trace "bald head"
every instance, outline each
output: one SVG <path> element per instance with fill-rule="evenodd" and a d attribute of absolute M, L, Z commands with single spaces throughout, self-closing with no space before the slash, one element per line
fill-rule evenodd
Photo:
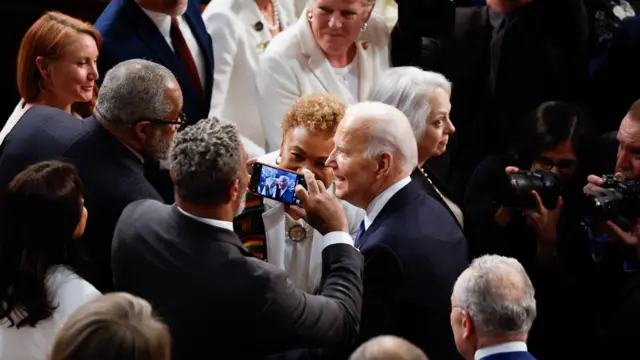
<path fill-rule="evenodd" d="M 520 263 L 516 259 L 493 255 L 488 255 L 475 259 L 468 269 L 463 272 L 456 282 L 453 292 L 453 300 L 456 306 L 467 312 L 473 320 L 479 334 L 498 336 L 514 336 L 527 334 L 536 316 L 536 303 L 532 284 L 526 272 Z"/>
<path fill-rule="evenodd" d="M 378 336 L 364 343 L 350 356 L 349 360 L 428 360 L 425 354 L 417 347 L 404 339 L 394 336 Z"/>
<path fill-rule="evenodd" d="M 373 158 L 384 152 L 391 153 L 396 160 L 396 164 L 402 172 L 410 172 L 417 166 L 417 146 L 410 123 L 404 114 L 393 106 L 378 102 L 364 102 L 348 107 L 343 120 L 340 125 L 352 141 L 360 141 L 366 148 L 366 157 Z"/>

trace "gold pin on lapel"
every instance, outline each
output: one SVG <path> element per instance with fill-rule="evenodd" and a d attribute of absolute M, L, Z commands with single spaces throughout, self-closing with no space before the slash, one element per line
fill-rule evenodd
<path fill-rule="evenodd" d="M 368 46 L 368 42 L 367 41 L 363 41 L 362 40 L 361 45 L 364 50 L 367 50 Z"/>

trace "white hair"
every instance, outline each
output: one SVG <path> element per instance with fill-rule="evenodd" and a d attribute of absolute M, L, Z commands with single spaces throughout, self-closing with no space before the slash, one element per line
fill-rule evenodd
<path fill-rule="evenodd" d="M 389 105 L 378 102 L 362 102 L 348 107 L 345 113 L 344 121 L 350 122 L 362 122 L 362 136 L 364 136 L 367 148 L 365 156 L 371 159 L 384 152 L 392 153 L 402 172 L 411 172 L 417 165 L 417 143 L 415 139 L 412 135 L 412 130 L 406 116 L 399 110 Z"/>
<path fill-rule="evenodd" d="M 410 123 L 415 137 L 418 142 L 421 139 L 426 129 L 427 120 L 431 113 L 432 109 L 428 100 L 437 89 L 442 89 L 451 97 L 452 84 L 442 74 L 430 71 L 426 71 L 413 67 L 396 67 L 383 72 L 369 90 L 367 100 L 372 101 L 381 102 L 395 107 L 404 113 Z"/>
<path fill-rule="evenodd" d="M 368 11 L 370 9 L 375 5 L 376 1 L 377 0 L 361 0 L 366 8 L 367 8 Z M 308 0 L 305 7 L 305 10 L 307 10 L 311 8 L 317 0 Z M 384 0 L 379 0 L 382 1 Z"/>
<path fill-rule="evenodd" d="M 453 299 L 457 307 L 467 312 L 472 319 L 479 334 L 498 336 L 519 336 L 528 334 L 536 315 L 536 304 L 534 288 L 524 268 L 516 259 L 494 255 L 486 255 L 474 260 L 468 269 L 463 272 L 455 283 L 453 291 Z"/>

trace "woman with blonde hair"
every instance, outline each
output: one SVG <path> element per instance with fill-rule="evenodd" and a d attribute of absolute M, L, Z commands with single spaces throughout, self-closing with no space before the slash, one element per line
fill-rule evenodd
<path fill-rule="evenodd" d="M 58 12 L 47 12 L 42 16 L 29 28 L 22 41 L 18 54 L 17 83 L 19 92 L 22 98 L 0 132 L 0 144 L 29 108 L 36 105 L 55 107 L 81 118 L 91 116 L 98 92 L 97 81 L 99 77 L 97 69 L 97 60 L 102 41 L 100 33 L 90 24 Z"/>
<path fill-rule="evenodd" d="M 169 360 L 171 340 L 167 326 L 157 319 L 153 314 L 151 305 L 145 300 L 126 293 L 110 293 L 80 307 L 70 316 L 56 338 L 50 360 Z"/>

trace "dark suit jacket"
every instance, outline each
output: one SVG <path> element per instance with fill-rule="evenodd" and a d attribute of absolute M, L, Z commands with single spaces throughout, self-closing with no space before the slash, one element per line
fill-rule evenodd
<path fill-rule="evenodd" d="M 391 198 L 360 239 L 360 249 L 365 258 L 364 281 L 364 298 L 360 342 L 375 336 L 385 334 L 397 335 L 415 344 L 423 350 L 431 360 L 447 360 L 460 358 L 455 346 L 450 325 L 450 297 L 455 281 L 468 264 L 467 243 L 458 225 L 441 204 L 424 193 L 419 184 L 412 181 Z"/>
<path fill-rule="evenodd" d="M 597 348 L 600 350 L 599 359 L 635 359 L 640 358 L 640 348 L 637 344 L 637 327 L 633 324 L 637 324 L 640 319 L 640 275 L 636 274 L 624 287 L 620 293 L 616 295 L 616 299 L 610 312 L 610 316 L 600 330 L 600 341 Z"/>
<path fill-rule="evenodd" d="M 360 319 L 362 288 L 361 275 L 363 259 L 356 249 L 349 245 L 339 244 L 328 246 L 323 252 L 323 278 L 320 296 L 309 295 L 295 288 L 284 272 L 250 254 L 232 231 L 201 222 L 185 215 L 175 206 L 164 205 L 156 201 L 144 200 L 129 205 L 120 218 L 114 236 L 112 265 L 117 289 L 137 295 L 150 301 L 157 313 L 169 326 L 173 340 L 173 359 L 259 359 L 268 354 L 296 347 L 307 347 L 349 344 L 355 339 Z"/>
<path fill-rule="evenodd" d="M 56 158 L 61 158 L 73 140 L 84 131 L 84 122 L 59 109 L 45 106 L 35 106 L 25 112 L 20 120 L 6 137 L 0 148 L 0 188 L 4 191 L 11 180 L 21 171 L 28 166 L 39 162 Z"/>
<path fill-rule="evenodd" d="M 480 360 L 537 360 L 528 352 L 521 351 L 523 352 L 511 352 L 494 354 L 486 357 L 481 358 Z"/>
<path fill-rule="evenodd" d="M 89 213 L 87 224 L 83 240 L 98 277 L 96 286 L 103 291 L 108 291 L 113 289 L 110 258 L 111 252 L 111 241 L 116 223 L 124 207 L 135 200 L 144 199 L 163 200 L 155 189 L 144 177 L 143 164 L 136 154 L 112 135 L 92 117 L 85 120 L 85 132 L 74 141 L 65 153 L 65 157 L 74 163 L 84 184 L 85 205 Z"/>
<path fill-rule="evenodd" d="M 207 74 L 205 74 L 206 81 L 204 87 L 205 99 L 203 103 L 198 102 L 195 90 L 184 68 L 171 48 L 154 23 L 133 0 L 113 0 L 109 4 L 94 25 L 102 34 L 103 42 L 98 65 L 100 75 L 104 77 L 107 71 L 122 61 L 139 58 L 159 63 L 171 70 L 178 80 L 183 94 L 184 104 L 183 110 L 189 122 L 194 123 L 208 116 L 213 86 L 213 70 L 214 66 L 212 42 L 203 22 L 199 3 L 194 0 L 190 0 L 184 16 L 206 59 Z"/>
<path fill-rule="evenodd" d="M 427 194 L 444 206 L 445 208 L 459 225 L 455 216 L 448 205 L 438 191 L 439 191 L 450 200 L 460 207 L 460 203 L 456 197 L 431 169 L 426 166 L 423 169 L 424 173 L 417 168 L 411 173 L 411 179 L 419 184 L 425 193 Z M 462 226 L 460 226 L 461 230 Z"/>

